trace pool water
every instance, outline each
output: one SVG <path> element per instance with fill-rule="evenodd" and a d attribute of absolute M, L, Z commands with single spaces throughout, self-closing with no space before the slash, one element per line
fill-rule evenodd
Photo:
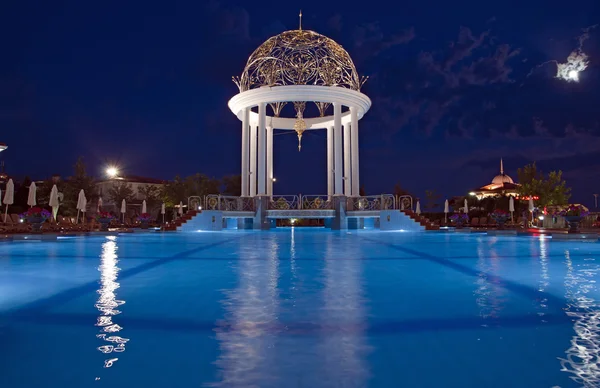
<path fill-rule="evenodd" d="M 299 228 L 266 232 L 156 233 L 75 238 L 52 242 L 1 243 L 0 251 L 0 387 L 373 387 L 600 387 L 599 282 L 600 244 L 555 242 L 539 237 L 497 237 L 451 233 L 341 232 Z"/>

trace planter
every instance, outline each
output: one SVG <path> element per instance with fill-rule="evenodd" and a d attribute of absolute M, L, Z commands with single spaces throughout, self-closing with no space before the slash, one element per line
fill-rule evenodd
<path fill-rule="evenodd" d="M 503 230 L 505 229 L 505 225 L 507 221 L 508 220 L 504 218 L 500 218 L 495 220 L 497 224 L 497 229 L 499 230 Z"/>
<path fill-rule="evenodd" d="M 31 225 L 32 229 L 33 232 L 37 233 L 41 232 L 41 228 L 46 219 L 43 217 L 33 217 L 29 216 L 31 217 L 26 217 L 26 221 Z"/>
<path fill-rule="evenodd" d="M 149 227 L 149 222 L 147 221 L 141 221 L 140 224 L 140 228 L 143 229 L 148 229 Z"/>
<path fill-rule="evenodd" d="M 579 226 L 583 218 L 584 217 L 578 216 L 565 216 L 564 218 L 567 223 L 568 223 L 569 227 L 568 232 L 569 234 L 574 233 L 580 233 Z"/>
<path fill-rule="evenodd" d="M 100 225 L 100 231 L 108 231 L 109 226 L 112 219 L 108 218 L 100 218 L 102 219 L 98 219 L 98 221 Z"/>

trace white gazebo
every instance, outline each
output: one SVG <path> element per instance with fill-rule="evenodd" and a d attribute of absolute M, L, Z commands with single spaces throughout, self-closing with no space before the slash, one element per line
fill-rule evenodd
<path fill-rule="evenodd" d="M 359 77 L 352 60 L 347 52 L 333 40 L 310 30 L 303 30 L 300 23 L 299 29 L 286 31 L 269 39 L 256 49 L 249 58 L 241 76 L 233 78 L 240 92 L 229 101 L 229 107 L 242 123 L 242 156 L 241 171 L 242 197 L 273 196 L 273 129 L 296 131 L 300 150 L 303 131 L 327 129 L 327 168 L 328 196 L 359 196 L 359 167 L 358 122 L 371 107 L 371 100 L 359 90 L 367 79 Z M 304 117 L 306 104 L 315 104 L 320 114 L 316 117 Z M 282 110 L 287 103 L 293 104 L 296 117 L 281 117 Z M 329 113 L 331 105 L 334 114 Z"/>

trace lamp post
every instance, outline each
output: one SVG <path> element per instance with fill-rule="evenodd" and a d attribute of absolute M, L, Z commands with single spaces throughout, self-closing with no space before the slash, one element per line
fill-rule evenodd
<path fill-rule="evenodd" d="M 593 195 L 595 199 L 595 208 L 598 208 L 598 198 L 599 194 L 593 194 Z"/>

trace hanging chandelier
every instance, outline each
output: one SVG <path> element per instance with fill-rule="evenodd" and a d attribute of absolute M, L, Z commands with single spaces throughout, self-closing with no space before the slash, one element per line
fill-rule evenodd
<path fill-rule="evenodd" d="M 303 118 L 303 113 L 306 106 L 306 102 L 302 101 L 294 101 L 294 106 L 296 113 L 296 120 L 294 124 L 294 130 L 296 131 L 298 139 L 298 151 L 301 152 L 301 141 L 303 133 L 306 129 L 306 124 Z"/>
<path fill-rule="evenodd" d="M 300 115 L 296 120 L 294 124 L 294 130 L 296 131 L 298 139 L 298 150 L 300 153 L 301 149 L 301 141 L 303 133 L 306 129 L 306 124 L 302 117 Z"/>

